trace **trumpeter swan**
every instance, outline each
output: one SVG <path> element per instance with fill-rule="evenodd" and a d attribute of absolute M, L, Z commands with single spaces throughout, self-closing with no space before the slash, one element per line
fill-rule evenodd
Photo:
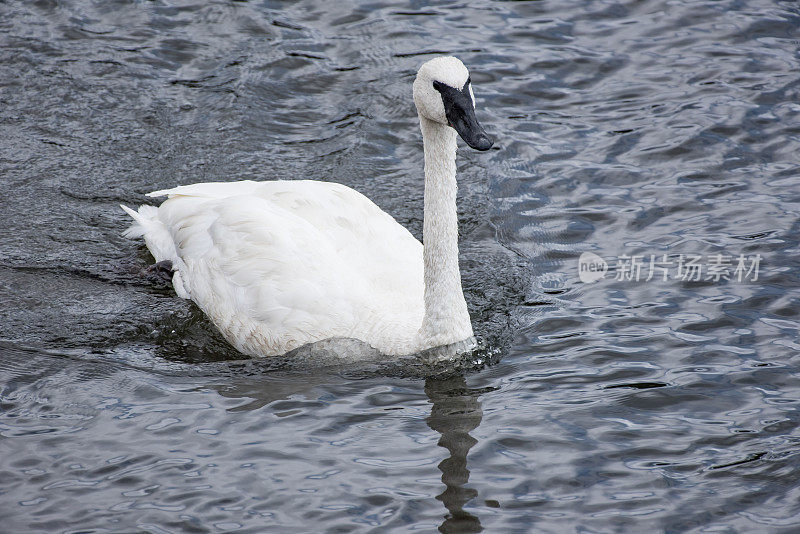
<path fill-rule="evenodd" d="M 436 57 L 421 66 L 412 87 L 423 137 L 425 166 L 423 246 L 412 234 L 363 195 L 341 184 L 306 180 L 198 183 L 149 193 L 151 197 L 168 196 L 159 207 L 144 205 L 137 211 L 121 206 L 137 222 L 125 232 L 128 237 L 143 237 L 155 260 L 172 269 L 172 282 L 178 296 L 194 301 L 236 349 L 251 356 L 277 356 L 308 344 L 337 338 L 358 339 L 385 355 L 410 355 L 436 347 L 475 341 L 462 289 L 458 262 L 456 196 L 456 132 L 472 149 L 487 150 L 494 144 L 476 120 L 469 72 L 457 57 Z"/>

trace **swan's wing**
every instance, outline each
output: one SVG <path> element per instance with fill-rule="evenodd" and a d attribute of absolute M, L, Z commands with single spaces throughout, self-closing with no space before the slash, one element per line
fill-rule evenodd
<path fill-rule="evenodd" d="M 183 197 L 222 200 L 243 195 L 264 200 L 271 210 L 287 214 L 287 220 L 272 221 L 273 228 L 291 232 L 294 225 L 289 216 L 304 220 L 320 233 L 308 245 L 313 247 L 316 243 L 327 242 L 333 247 L 337 255 L 346 259 L 350 269 L 358 271 L 361 283 L 374 293 L 383 293 L 406 296 L 422 294 L 422 245 L 401 225 L 362 194 L 341 184 L 307 180 L 256 182 L 252 181 L 199 183 L 155 192 L 149 196 L 169 195 L 170 199 Z M 190 207 L 190 214 L 179 213 L 179 218 L 168 223 L 170 227 L 191 225 L 196 212 Z M 266 225 L 266 221 L 254 220 L 255 225 Z"/>
<path fill-rule="evenodd" d="M 269 199 L 276 205 L 305 220 L 320 231 L 353 271 L 358 273 L 361 282 L 376 299 L 401 299 L 397 306 L 407 306 L 416 304 L 417 295 L 421 300 L 423 291 L 422 244 L 406 229 L 364 195 L 341 184 L 312 181 L 284 181 L 265 184 L 255 193 Z"/>
<path fill-rule="evenodd" d="M 263 352 L 264 347 L 273 347 L 276 354 L 321 338 L 356 336 L 356 330 L 372 327 L 387 316 L 421 322 L 422 298 L 422 246 L 409 232 L 362 195 L 340 184 L 299 181 L 295 182 L 242 182 L 231 184 L 198 184 L 165 191 L 170 197 L 158 210 L 159 221 L 172 237 L 185 290 L 240 350 L 251 353 Z"/>
<path fill-rule="evenodd" d="M 231 197 L 221 200 L 184 197 L 171 198 L 160 207 L 159 213 L 165 225 L 171 232 L 180 261 L 179 271 L 188 294 L 238 349 L 251 354 L 270 352 L 278 354 L 317 339 L 319 333 L 324 332 L 326 337 L 348 337 L 357 311 L 354 303 L 364 298 L 348 269 L 329 244 L 320 239 L 318 231 L 301 219 L 281 212 L 258 197 Z"/>

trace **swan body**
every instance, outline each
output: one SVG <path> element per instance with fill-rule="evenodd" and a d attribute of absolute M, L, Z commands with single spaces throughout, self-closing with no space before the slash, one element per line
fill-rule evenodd
<path fill-rule="evenodd" d="M 159 207 L 144 205 L 137 211 L 121 206 L 137 222 L 125 233 L 129 237 L 143 237 L 156 262 L 172 261 L 172 282 L 178 296 L 193 300 L 238 351 L 253 356 L 281 355 L 308 344 L 340 338 L 360 340 L 385 355 L 408 355 L 435 347 L 472 340 L 473 332 L 463 295 L 458 267 L 455 170 L 456 130 L 469 144 L 492 145 L 472 116 L 473 126 L 458 113 L 468 114 L 475 106 L 465 66 L 454 57 L 432 59 L 421 68 L 413 87 L 425 146 L 425 194 L 424 247 L 402 226 L 362 194 L 341 184 L 306 180 L 252 181 L 201 183 L 152 192 L 148 196 L 168 196 Z"/>
<path fill-rule="evenodd" d="M 170 196 L 158 209 L 129 212 L 140 224 L 129 236 L 144 232 L 145 241 L 156 261 L 173 261 L 173 284 L 179 296 L 193 299 L 238 351 L 248 354 L 277 355 L 325 338 L 353 338 L 367 342 L 382 353 L 395 354 L 412 345 L 423 316 L 423 246 L 407 230 L 360 193 L 337 183 L 302 180 L 257 182 L 203 183 L 154 192 L 150 196 Z"/>

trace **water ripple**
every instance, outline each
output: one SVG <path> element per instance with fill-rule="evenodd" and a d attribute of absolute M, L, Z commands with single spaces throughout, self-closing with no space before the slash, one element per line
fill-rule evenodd
<path fill-rule="evenodd" d="M 677 2 L 436 2 L 425 6 L 387 2 L 263 2 L 143 3 L 70 1 L 0 3 L 0 169 L 4 186 L 0 209 L 0 473 L 5 530 L 17 532 L 406 531 L 478 532 L 655 531 L 683 532 L 794 531 L 800 523 L 797 449 L 800 402 L 798 256 L 800 116 L 797 42 L 800 14 L 795 2 L 748 0 Z M 409 85 L 423 60 L 443 52 L 461 56 L 473 71 L 479 117 L 498 142 L 489 154 L 459 153 L 459 209 L 463 286 L 484 351 L 459 369 L 433 369 L 410 362 L 362 367 L 286 361 L 241 361 L 196 308 L 138 274 L 150 257 L 120 235 L 126 224 L 116 205 L 146 202 L 145 191 L 201 180 L 307 178 L 338 181 L 361 190 L 421 238 L 422 156 Z M 624 279 L 622 256 L 762 256 L 757 280 Z M 594 284 L 581 283 L 576 263 L 583 252 L 593 252 L 610 264 L 606 277 Z"/>

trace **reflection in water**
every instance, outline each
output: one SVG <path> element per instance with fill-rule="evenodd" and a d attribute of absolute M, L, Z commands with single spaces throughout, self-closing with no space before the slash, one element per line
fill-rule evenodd
<path fill-rule="evenodd" d="M 450 452 L 450 456 L 442 461 L 438 466 L 442 473 L 442 481 L 447 488 L 436 498 L 442 502 L 449 512 L 439 529 L 442 533 L 457 532 L 479 532 L 483 530 L 479 518 L 465 511 L 462 507 L 478 495 L 476 490 L 465 486 L 468 482 L 470 473 L 467 467 L 467 453 L 477 443 L 476 439 L 469 435 L 470 431 L 478 427 L 482 419 L 482 412 L 478 397 L 485 390 L 468 389 L 464 378 L 460 376 L 442 380 L 428 379 L 425 385 L 425 391 L 432 405 L 430 415 L 427 419 L 428 426 L 442 435 L 437 444 Z"/>

